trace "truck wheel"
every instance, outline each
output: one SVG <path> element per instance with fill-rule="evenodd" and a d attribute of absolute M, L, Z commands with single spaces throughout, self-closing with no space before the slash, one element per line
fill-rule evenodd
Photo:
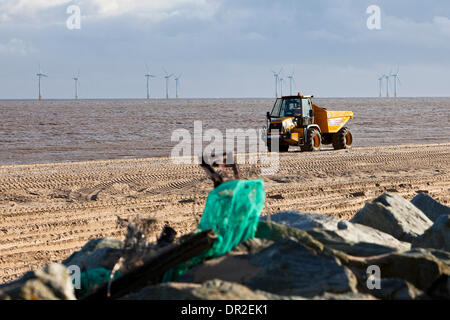
<path fill-rule="evenodd" d="M 302 148 L 302 151 L 319 151 L 321 147 L 322 141 L 321 135 L 318 129 L 313 128 L 307 132 L 307 136 L 306 143 Z"/>
<path fill-rule="evenodd" d="M 349 128 L 348 127 L 344 127 L 338 132 L 334 134 L 333 135 L 333 139 L 332 143 L 335 150 L 344 149 L 350 149 L 353 141 L 352 135 Z"/>

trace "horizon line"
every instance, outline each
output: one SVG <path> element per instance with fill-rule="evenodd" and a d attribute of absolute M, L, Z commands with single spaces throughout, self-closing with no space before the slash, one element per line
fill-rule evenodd
<path fill-rule="evenodd" d="M 36 98 L 0 98 L 0 101 L 35 101 L 39 102 L 48 101 L 79 101 L 102 100 L 122 100 L 163 101 L 188 100 L 225 100 L 248 99 L 277 99 L 274 97 L 200 97 L 178 98 L 150 98 L 152 99 L 131 97 L 127 98 L 116 98 L 97 97 L 93 98 L 80 98 L 76 99 L 72 98 L 49 98 L 40 100 Z M 356 99 L 360 98 L 365 99 L 382 99 L 391 100 L 400 99 L 423 98 L 450 98 L 450 96 L 415 96 L 389 97 L 367 96 L 321 96 L 323 97 L 314 96 L 314 99 Z M 289 96 L 290 95 L 285 95 L 282 97 Z"/>

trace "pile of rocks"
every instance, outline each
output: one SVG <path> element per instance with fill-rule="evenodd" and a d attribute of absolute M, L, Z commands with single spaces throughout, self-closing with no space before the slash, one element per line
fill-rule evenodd
<path fill-rule="evenodd" d="M 282 212 L 260 219 L 255 238 L 242 243 L 227 254 L 217 258 L 208 260 L 185 273 L 175 281 L 148 285 L 144 282 L 141 288 L 123 295 L 120 299 L 263 299 L 450 299 L 450 208 L 441 204 L 425 194 L 419 194 L 410 202 L 395 193 L 385 193 L 358 211 L 350 221 L 346 221 L 316 213 L 302 213 L 295 211 Z M 116 239 L 98 239 L 88 242 L 80 251 L 75 253 L 61 264 L 52 264 L 39 271 L 31 272 L 21 279 L 0 287 L 0 298 L 23 299 L 75 299 L 71 278 L 64 266 L 81 265 L 88 270 L 100 269 L 112 270 L 123 253 L 125 244 Z"/>

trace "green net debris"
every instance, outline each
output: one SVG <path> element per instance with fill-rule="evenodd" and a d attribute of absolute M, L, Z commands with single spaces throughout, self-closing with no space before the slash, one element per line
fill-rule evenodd
<path fill-rule="evenodd" d="M 199 231 L 213 229 L 218 237 L 211 249 L 187 262 L 167 272 L 164 277 L 163 282 L 172 281 L 192 267 L 203 262 L 206 259 L 220 256 L 228 252 L 240 243 L 254 237 L 257 226 L 259 221 L 259 217 L 264 207 L 265 201 L 265 192 L 263 179 L 257 180 L 236 180 L 224 182 L 218 187 L 211 191 L 208 196 L 204 211 L 200 222 L 198 226 Z"/>
<path fill-rule="evenodd" d="M 81 273 L 80 285 L 80 289 L 75 289 L 77 297 L 81 297 L 92 291 L 96 287 L 110 280 L 110 276 L 112 271 L 104 268 L 93 268 Z M 113 280 L 118 278 L 122 275 L 118 272 L 115 272 Z"/>

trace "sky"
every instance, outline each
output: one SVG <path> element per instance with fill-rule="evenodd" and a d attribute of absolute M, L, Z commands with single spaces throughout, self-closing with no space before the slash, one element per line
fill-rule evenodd
<path fill-rule="evenodd" d="M 43 97 L 49 99 L 71 99 L 74 94 L 73 74 L 80 73 L 79 98 L 146 98 L 146 68 L 157 77 L 150 81 L 151 97 L 164 98 L 165 92 L 164 68 L 168 73 L 181 74 L 179 96 L 183 98 L 218 98 L 275 97 L 275 83 L 272 71 L 283 69 L 283 94 L 290 93 L 288 75 L 294 73 L 293 91 L 323 97 L 378 97 L 378 78 L 383 74 L 399 70 L 398 96 L 450 96 L 450 2 L 446 0 L 368 0 L 165 0 L 0 0 L 0 99 L 35 99 L 38 95 L 37 73 L 40 68 L 49 77 L 42 80 Z M 367 22 L 371 15 L 366 11 L 371 4 L 380 7 L 380 29 L 368 29 Z M 67 12 L 68 8 L 75 5 L 80 9 L 80 28 L 68 28 L 67 23 L 73 12 Z M 172 98 L 175 94 L 175 82 L 172 78 L 169 84 L 169 93 Z M 391 77 L 389 90 L 392 95 L 394 81 Z"/>

